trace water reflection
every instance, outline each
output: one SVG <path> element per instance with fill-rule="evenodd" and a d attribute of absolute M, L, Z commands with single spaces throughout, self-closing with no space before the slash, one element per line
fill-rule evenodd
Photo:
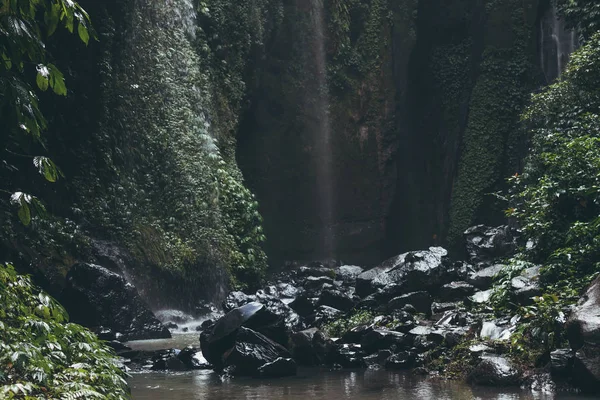
<path fill-rule="evenodd" d="M 223 380 L 211 371 L 199 371 L 188 373 L 174 374 L 154 373 L 136 374 L 129 378 L 134 400 L 190 400 L 194 399 L 213 400 L 252 400 L 256 399 L 327 400 L 363 399 L 368 400 L 430 400 L 518 400 L 583 399 L 577 396 L 566 394 L 555 395 L 539 394 L 513 389 L 471 387 L 462 383 L 417 377 L 409 375 L 382 371 L 332 371 L 314 369 L 300 371 L 297 377 L 266 381 L 242 378 Z"/>

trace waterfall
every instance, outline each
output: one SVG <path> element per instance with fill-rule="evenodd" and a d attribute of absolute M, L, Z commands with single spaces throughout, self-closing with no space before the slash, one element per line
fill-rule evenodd
<path fill-rule="evenodd" d="M 322 237 L 320 241 L 322 255 L 326 258 L 331 258 L 334 254 L 335 249 L 333 223 L 333 165 L 331 135 L 331 126 L 329 106 L 330 102 L 327 77 L 326 42 L 324 7 L 324 0 L 313 0 L 312 20 L 314 31 L 313 61 L 315 69 L 318 92 L 316 96 L 316 110 L 317 128 L 315 132 L 316 172 L 317 197 L 321 232 Z"/>
<path fill-rule="evenodd" d="M 550 83 L 559 77 L 565 70 L 571 54 L 578 46 L 577 33 L 572 29 L 567 29 L 563 20 L 558 16 L 554 5 L 551 5 L 546 11 L 540 20 L 539 47 L 540 64 L 544 73 L 547 82 Z"/>

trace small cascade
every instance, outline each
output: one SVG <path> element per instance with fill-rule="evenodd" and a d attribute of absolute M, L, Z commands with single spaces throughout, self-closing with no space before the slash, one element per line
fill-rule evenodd
<path fill-rule="evenodd" d="M 572 29 L 567 29 L 564 21 L 558 15 L 553 4 L 545 12 L 540 21 L 539 48 L 540 64 L 543 70 L 547 83 L 550 83 L 559 77 L 565 70 L 571 54 L 578 48 L 578 40 L 576 31 Z"/>
<path fill-rule="evenodd" d="M 330 110 L 329 109 L 330 101 L 327 77 L 326 41 L 324 9 L 324 0 L 313 0 L 312 17 L 314 32 L 314 42 L 312 51 L 318 91 L 316 98 L 316 110 L 317 128 L 315 132 L 316 168 L 316 178 L 318 209 L 320 220 L 321 246 L 320 251 L 325 258 L 331 258 L 334 254 L 335 248 L 333 226 L 333 176 Z"/>

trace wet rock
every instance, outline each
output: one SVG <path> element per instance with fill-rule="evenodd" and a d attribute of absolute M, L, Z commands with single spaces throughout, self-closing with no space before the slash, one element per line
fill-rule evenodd
<path fill-rule="evenodd" d="M 323 305 L 332 307 L 344 311 L 348 311 L 355 307 L 355 302 L 351 294 L 346 293 L 339 290 L 324 290 L 321 294 L 318 301 L 318 305 Z"/>
<path fill-rule="evenodd" d="M 417 313 L 430 314 L 432 301 L 429 293 L 424 291 L 417 292 L 409 293 L 404 295 L 396 297 L 389 301 L 387 306 L 389 311 L 401 309 L 408 304 L 412 305 Z"/>
<path fill-rule="evenodd" d="M 83 263 L 73 265 L 67 276 L 67 283 L 60 300 L 69 313 L 72 321 L 90 327 L 103 326 L 121 334 L 120 341 L 144 339 L 171 338 L 170 332 L 155 316 L 140 297 L 134 286 L 130 284 L 120 275 L 98 265 Z"/>
<path fill-rule="evenodd" d="M 336 271 L 336 280 L 340 280 L 346 285 L 355 285 L 356 279 L 360 274 L 364 272 L 364 269 L 358 266 L 347 265 L 339 267 Z"/>
<path fill-rule="evenodd" d="M 380 306 L 381 308 L 381 302 L 375 298 L 377 297 L 373 294 L 367 296 L 357 303 L 355 307 L 358 309 L 363 310 L 377 310 Z"/>
<path fill-rule="evenodd" d="M 321 262 L 313 262 L 305 266 L 302 266 L 297 269 L 297 275 L 300 277 L 310 277 L 308 276 L 317 277 L 324 277 L 333 278 L 335 275 L 335 269 L 324 266 Z"/>
<path fill-rule="evenodd" d="M 443 303 L 433 302 L 431 306 L 431 310 L 432 314 L 439 314 L 447 311 L 454 310 L 458 308 L 462 305 L 462 302 L 453 302 Z"/>
<path fill-rule="evenodd" d="M 242 306 L 249 303 L 256 301 L 256 297 L 247 295 L 240 291 L 234 291 L 229 294 L 223 303 L 223 308 L 226 313 L 234 309 Z"/>
<path fill-rule="evenodd" d="M 172 322 L 166 322 L 168 323 L 164 323 L 164 325 L 167 329 L 171 330 L 175 330 L 178 329 L 178 325 Z"/>
<path fill-rule="evenodd" d="M 373 288 L 384 287 L 393 283 L 402 287 L 403 293 L 417 291 L 434 289 L 456 278 L 456 271 L 447 256 L 447 251 L 440 247 L 431 247 L 429 250 L 409 252 L 394 259 L 400 263 L 395 264 L 393 268 L 384 271 L 375 276 L 370 283 Z M 365 274 L 361 274 L 357 280 L 358 286 L 358 279 Z"/>
<path fill-rule="evenodd" d="M 492 265 L 494 261 L 514 254 L 518 247 L 518 232 L 508 226 L 490 227 L 479 225 L 467 229 L 464 234 L 467 252 L 471 263 L 478 266 L 485 266 Z"/>
<path fill-rule="evenodd" d="M 357 343 L 355 344 L 361 343 L 362 338 L 368 333 L 373 330 L 373 324 L 363 324 L 352 328 L 343 334 L 339 341 L 341 343 Z"/>
<path fill-rule="evenodd" d="M 374 329 L 363 336 L 361 340 L 361 348 L 368 354 L 381 350 L 388 349 L 393 346 L 397 349 L 403 349 L 411 344 L 410 340 L 407 335 L 399 332 L 381 329 Z"/>
<path fill-rule="evenodd" d="M 323 289 L 324 285 L 329 285 L 333 286 L 333 280 L 331 277 L 323 276 L 319 276 L 317 277 L 313 276 L 309 276 L 303 281 L 303 286 L 306 290 L 311 291 L 319 291 Z"/>
<path fill-rule="evenodd" d="M 471 302 L 477 304 L 481 304 L 488 303 L 493 293 L 493 289 L 487 289 L 489 290 L 481 291 L 477 292 L 468 298 L 469 302 Z"/>
<path fill-rule="evenodd" d="M 502 264 L 496 264 L 484 268 L 476 272 L 473 272 L 468 275 L 467 282 L 480 289 L 487 289 L 491 287 L 493 283 L 495 276 L 503 270 L 506 266 Z"/>
<path fill-rule="evenodd" d="M 448 284 L 443 285 L 439 290 L 438 295 L 439 299 L 446 302 L 450 302 L 454 301 L 463 300 L 475 292 L 475 287 L 468 283 L 458 281 L 460 282 L 452 282 Z"/>
<path fill-rule="evenodd" d="M 519 384 L 520 376 L 519 372 L 509 360 L 503 356 L 489 355 L 483 355 L 482 359 L 468 377 L 468 381 L 474 384 L 490 386 L 506 386 L 517 385 Z"/>
<path fill-rule="evenodd" d="M 298 288 L 288 283 L 279 283 L 276 287 L 277 293 L 280 298 L 284 298 L 293 299 L 297 297 L 301 292 L 302 291 Z"/>
<path fill-rule="evenodd" d="M 507 340 L 510 338 L 515 327 L 507 324 L 506 323 L 502 324 L 497 321 L 484 321 L 480 332 L 480 336 L 482 339 L 499 340 Z"/>
<path fill-rule="evenodd" d="M 475 344 L 470 346 L 469 349 L 470 352 L 476 355 L 480 355 L 484 353 L 490 352 L 494 349 L 486 345 L 481 343 L 482 344 Z"/>
<path fill-rule="evenodd" d="M 444 331 L 443 336 L 446 347 L 451 348 L 456 346 L 460 344 L 465 340 L 468 335 L 468 331 L 463 328 L 455 328 L 447 331 Z"/>
<path fill-rule="evenodd" d="M 407 351 L 403 351 L 389 357 L 385 363 L 385 368 L 388 370 L 404 370 L 412 368 L 414 366 L 416 359 L 414 353 Z"/>
<path fill-rule="evenodd" d="M 250 376 L 255 376 L 260 375 L 259 369 L 266 364 L 274 362 L 280 358 L 288 359 L 292 357 L 287 350 L 282 346 L 263 335 L 248 328 L 240 327 L 235 335 L 233 348 L 225 354 L 223 363 L 224 367 L 234 366 L 235 375 Z"/>
<path fill-rule="evenodd" d="M 284 358 L 280 357 L 273 361 L 265 364 L 258 368 L 258 375 L 262 378 L 276 378 L 296 375 L 297 371 L 297 364 L 293 359 L 289 358 Z"/>
<path fill-rule="evenodd" d="M 195 369 L 205 369 L 210 367 L 208 362 L 202 355 L 199 349 L 195 348 L 191 346 L 189 346 L 180 351 L 177 358 L 182 362 L 186 369 L 192 370 Z"/>
<path fill-rule="evenodd" d="M 157 371 L 167 370 L 174 371 L 184 371 L 187 369 L 185 364 L 178 358 L 180 351 L 175 349 L 156 353 L 152 360 L 152 365 L 151 369 Z"/>
<path fill-rule="evenodd" d="M 318 298 L 312 297 L 305 294 L 299 296 L 293 301 L 288 305 L 301 316 L 306 317 L 311 315 L 315 313 L 318 305 Z"/>
<path fill-rule="evenodd" d="M 364 362 L 369 369 L 378 369 L 386 365 L 386 361 L 392 354 L 390 350 L 381 350 L 376 353 L 370 355 L 363 358 Z"/>
<path fill-rule="evenodd" d="M 318 327 L 323 325 L 329 322 L 331 322 L 343 316 L 343 312 L 337 309 L 327 306 L 322 305 L 317 308 L 316 313 L 306 319 L 312 326 L 316 326 Z"/>
<path fill-rule="evenodd" d="M 520 304 L 533 304 L 533 297 L 541 295 L 542 291 L 538 283 L 538 279 L 540 267 L 536 266 L 524 270 L 520 276 L 514 277 L 511 281 L 512 288 Z"/>
<path fill-rule="evenodd" d="M 525 388 L 529 388 L 533 392 L 537 393 L 541 393 L 550 395 L 556 393 L 556 385 L 553 381 L 550 373 L 544 372 L 535 372 L 526 376 L 526 382 L 520 387 Z"/>
<path fill-rule="evenodd" d="M 322 365 L 325 361 L 329 346 L 330 345 L 329 340 L 325 334 L 316 328 L 312 328 L 298 332 L 293 333 L 291 337 L 292 349 L 293 358 L 300 364 L 309 366 Z"/>
<path fill-rule="evenodd" d="M 558 349 L 550 352 L 551 364 L 551 370 L 552 376 L 556 379 L 565 379 L 571 375 L 573 365 L 574 355 L 573 351 L 570 349 Z"/>
<path fill-rule="evenodd" d="M 361 368 L 365 366 L 363 359 L 364 353 L 362 350 L 361 345 L 353 344 L 334 344 L 330 352 L 329 351 L 327 362 L 331 365 L 338 365 L 344 368 Z"/>
<path fill-rule="evenodd" d="M 213 327 L 202 332 L 200 336 L 201 349 L 204 356 L 208 361 L 218 369 L 223 368 L 223 362 L 222 355 L 234 345 L 236 333 L 243 325 L 260 311 L 264 309 L 264 305 L 256 302 L 253 302 L 232 310 L 219 320 Z"/>
<path fill-rule="evenodd" d="M 575 379 L 575 383 L 584 390 L 589 392 L 600 390 L 600 277 L 597 277 L 580 300 L 571 315 L 567 323 L 567 335 L 572 349 L 576 351 L 573 369 L 573 375 Z"/>
<path fill-rule="evenodd" d="M 390 258 L 381 264 L 360 274 L 356 279 L 356 292 L 358 296 L 365 297 L 373 293 L 379 288 L 386 286 L 388 284 L 394 282 L 390 280 L 385 283 L 385 278 L 387 273 L 403 263 L 407 253 Z M 372 281 L 379 277 L 376 284 Z"/>

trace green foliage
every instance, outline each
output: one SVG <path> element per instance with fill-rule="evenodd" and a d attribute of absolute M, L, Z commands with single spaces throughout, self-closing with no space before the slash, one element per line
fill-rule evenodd
<path fill-rule="evenodd" d="M 56 301 L 33 285 L 28 277 L 17 275 L 11 265 L 0 265 L 0 347 L 0 399 L 72 399 L 79 398 L 117 400 L 129 399 L 129 390 L 124 379 L 125 375 L 115 364 L 115 356 L 109 348 L 97 339 L 95 335 L 81 326 L 67 322 L 68 317 L 64 309 Z"/>
<path fill-rule="evenodd" d="M 61 26 L 72 33 L 76 24 L 80 39 L 87 44 L 89 40 L 91 27 L 88 14 L 76 2 L 69 0 L 0 0 L 0 118 L 4 128 L 1 153 L 3 168 L 12 171 L 19 169 L 13 165 L 15 156 L 33 158 L 33 165 L 48 182 L 55 182 L 61 174 L 55 164 L 47 157 L 33 157 L 26 154 L 20 154 L 23 149 L 28 149 L 26 137 L 43 146 L 42 133 L 47 127 L 47 123 L 40 110 L 39 101 L 31 82 L 33 77 L 39 90 L 46 91 L 49 87 L 56 95 L 67 96 L 67 91 L 63 74 L 49 59 L 45 41 Z M 10 202 L 18 207 L 17 215 L 23 224 L 28 225 L 31 220 L 32 211 L 38 211 L 37 215 L 42 215 L 43 206 L 34 196 L 18 192 L 12 195 Z M 6 179 L 1 190 L 10 194 L 14 188 L 5 186 L 11 184 Z"/>
<path fill-rule="evenodd" d="M 570 26 L 577 29 L 584 41 L 600 29 L 600 4 L 595 0 L 552 0 L 556 3 L 559 13 L 563 15 Z"/>
<path fill-rule="evenodd" d="M 509 268 L 504 271 L 497 284 L 494 296 L 496 311 L 516 310 L 523 317 L 512 340 L 511 350 L 516 357 L 526 364 L 535 365 L 540 356 L 564 344 L 564 310 L 577 301 L 582 291 L 600 271 L 600 142 L 599 116 L 600 104 L 600 34 L 595 34 L 573 55 L 566 71 L 559 81 L 533 96 L 532 103 L 523 115 L 531 139 L 531 151 L 523 174 L 509 178 L 510 190 L 506 197 L 510 205 L 507 215 L 517 220 L 530 244 L 514 257 Z M 522 307 L 515 301 L 509 281 L 530 263 L 541 265 L 540 284 L 544 295 L 534 298 L 534 305 Z"/>
<path fill-rule="evenodd" d="M 367 311 L 357 311 L 350 316 L 346 316 L 339 319 L 331 322 L 324 326 L 323 330 L 328 336 L 333 337 L 340 337 L 350 330 L 361 325 L 368 324 L 372 323 L 375 316 L 371 312 Z"/>
<path fill-rule="evenodd" d="M 597 71 L 600 64 L 600 35 L 595 35 L 579 50 L 573 55 L 567 70 L 561 80 L 533 97 L 533 102 L 523 117 L 530 127 L 532 146 L 526 169 L 522 175 L 516 175 L 509 180 L 512 186 L 509 198 L 512 206 L 506 213 L 519 221 L 527 237 L 535 244 L 523 254 L 526 259 L 543 265 L 542 278 L 545 286 L 554 286 L 558 292 L 560 287 L 581 289 L 600 268 L 598 261 L 600 254 L 600 158 L 598 150 L 600 145 L 599 113 L 600 97 L 600 75 Z"/>

